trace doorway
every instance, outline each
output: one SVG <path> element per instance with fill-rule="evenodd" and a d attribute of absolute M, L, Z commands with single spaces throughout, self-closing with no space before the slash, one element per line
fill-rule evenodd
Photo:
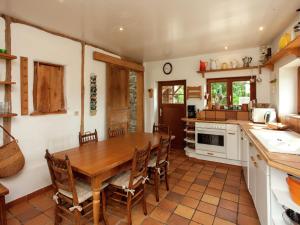
<path fill-rule="evenodd" d="M 181 119 L 186 116 L 186 80 L 177 80 L 175 81 L 168 81 L 158 82 L 158 120 L 160 124 L 167 124 L 170 128 L 172 135 L 175 135 L 175 140 L 173 140 L 172 145 L 173 148 L 183 149 L 185 145 L 184 142 L 184 123 Z"/>

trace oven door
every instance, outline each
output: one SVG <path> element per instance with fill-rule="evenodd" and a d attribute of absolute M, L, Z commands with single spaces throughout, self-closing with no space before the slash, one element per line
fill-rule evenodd
<path fill-rule="evenodd" d="M 198 127 L 196 135 L 196 150 L 201 150 L 212 151 L 216 152 L 225 153 L 226 152 L 225 147 L 225 130 L 205 129 L 199 129 Z"/>

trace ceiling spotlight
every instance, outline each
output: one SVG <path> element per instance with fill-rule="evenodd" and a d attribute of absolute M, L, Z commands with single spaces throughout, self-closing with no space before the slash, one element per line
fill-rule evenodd
<path fill-rule="evenodd" d="M 121 27 L 120 26 L 119 31 L 124 31 L 124 29 L 125 28 Z"/>
<path fill-rule="evenodd" d="M 60 4 L 61 3 L 64 3 L 64 0 L 58 0 Z"/>
<path fill-rule="evenodd" d="M 228 46 L 225 46 L 224 49 L 227 50 L 228 50 Z"/>
<path fill-rule="evenodd" d="M 259 28 L 259 31 L 263 31 L 264 29 L 263 25 L 262 27 L 261 25 Z"/>

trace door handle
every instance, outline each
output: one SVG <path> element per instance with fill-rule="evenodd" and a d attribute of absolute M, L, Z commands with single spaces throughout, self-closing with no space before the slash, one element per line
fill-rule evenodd
<path fill-rule="evenodd" d="M 235 133 L 226 133 L 230 135 L 235 135 Z"/>
<path fill-rule="evenodd" d="M 206 154 L 210 155 L 214 155 L 215 154 L 209 152 Z"/>

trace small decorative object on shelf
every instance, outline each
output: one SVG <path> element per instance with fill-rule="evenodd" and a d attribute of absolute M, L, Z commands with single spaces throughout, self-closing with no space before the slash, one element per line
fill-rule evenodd
<path fill-rule="evenodd" d="M 0 114 L 11 114 L 11 110 L 9 102 L 0 102 Z"/>
<path fill-rule="evenodd" d="M 97 75 L 93 73 L 91 73 L 90 78 L 90 114 L 92 115 L 96 115 L 97 111 Z"/>
<path fill-rule="evenodd" d="M 298 23 L 294 26 L 294 36 L 295 34 L 294 38 L 299 37 L 300 35 L 300 8 L 296 10 L 299 15 L 299 19 Z"/>
<path fill-rule="evenodd" d="M 243 67 L 250 67 L 250 65 L 252 61 L 252 57 L 246 57 L 248 56 L 245 57 L 241 60 L 243 60 Z"/>
<path fill-rule="evenodd" d="M 205 72 L 207 68 L 208 64 L 208 62 L 200 60 L 199 69 L 200 72 Z"/>
<path fill-rule="evenodd" d="M 259 50 L 260 52 L 260 61 L 259 59 L 260 65 L 266 64 L 265 63 L 270 59 L 272 52 L 271 47 L 267 46 L 260 46 Z"/>
<path fill-rule="evenodd" d="M 219 67 L 219 63 L 218 59 L 210 59 L 210 70 L 217 70 Z"/>
<path fill-rule="evenodd" d="M 283 34 L 280 39 L 278 44 L 279 46 L 279 50 L 280 50 L 286 47 L 291 41 L 291 33 L 289 32 L 287 32 Z"/>
<path fill-rule="evenodd" d="M 0 48 L 0 53 L 7 53 L 7 50 L 5 49 Z"/>

